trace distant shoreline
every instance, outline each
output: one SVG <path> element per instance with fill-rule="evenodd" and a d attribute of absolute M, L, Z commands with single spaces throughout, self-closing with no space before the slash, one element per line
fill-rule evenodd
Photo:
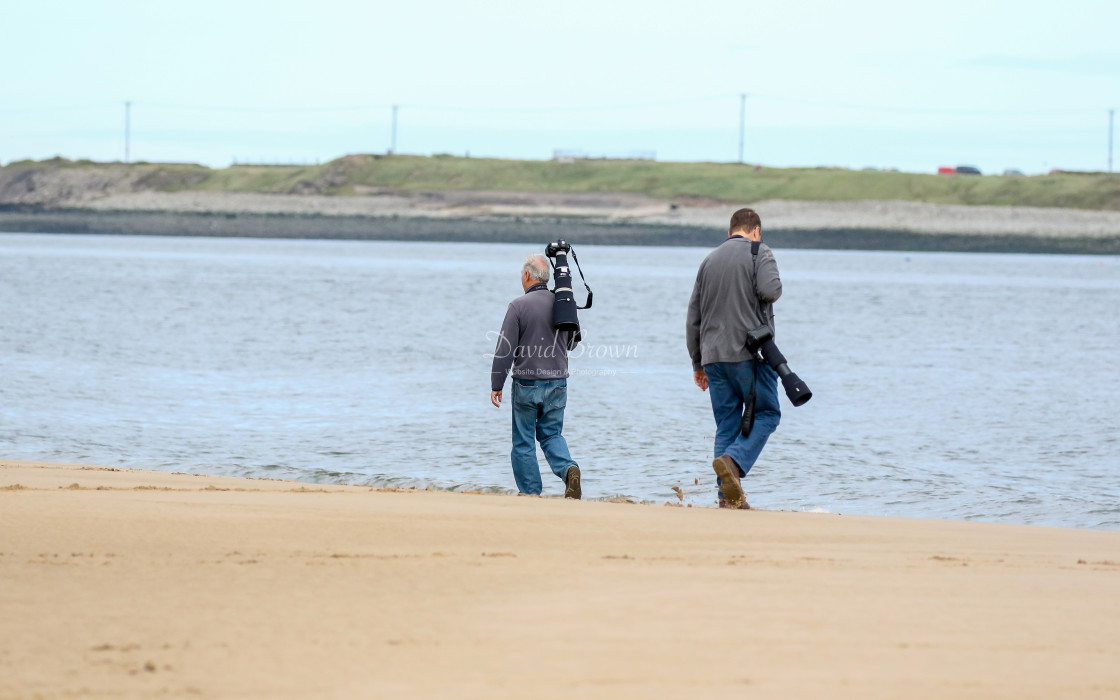
<path fill-rule="evenodd" d="M 517 243 L 538 243 L 559 238 L 590 245 L 712 246 L 726 235 L 723 230 L 707 225 L 641 223 L 597 220 L 589 217 L 539 216 L 442 217 L 404 216 L 370 216 L 242 212 L 187 212 L 54 208 L 8 205 L 0 207 L 0 232 L 29 233 L 241 237 L 258 238 Z M 937 233 L 871 228 L 789 228 L 771 227 L 766 230 L 766 241 L 775 248 L 948 252 L 1120 255 L 1120 237 L 1020 234 L 987 234 Z"/>

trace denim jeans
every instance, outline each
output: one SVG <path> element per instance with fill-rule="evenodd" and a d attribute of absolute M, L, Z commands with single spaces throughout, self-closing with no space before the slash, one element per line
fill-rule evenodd
<path fill-rule="evenodd" d="M 740 477 L 744 477 L 752 468 L 762 451 L 770 435 L 778 426 L 781 415 L 777 390 L 778 375 L 769 365 L 751 360 L 732 363 L 713 363 L 704 366 L 709 385 L 709 392 L 717 428 L 714 443 L 714 458 L 727 454 L 740 466 Z M 752 381 L 756 382 L 755 387 L 755 421 L 749 437 L 743 437 L 740 428 L 745 403 L 750 394 Z"/>
<path fill-rule="evenodd" d="M 562 434 L 564 412 L 566 405 L 566 379 L 550 380 L 527 380 L 512 378 L 513 445 L 511 459 L 515 482 L 520 493 L 539 495 L 543 489 L 534 440 L 538 441 L 554 474 L 563 480 L 570 466 L 578 466 L 571 457 L 565 440 Z"/>

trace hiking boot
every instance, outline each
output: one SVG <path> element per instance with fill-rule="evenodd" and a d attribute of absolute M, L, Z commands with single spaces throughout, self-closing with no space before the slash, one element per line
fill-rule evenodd
<path fill-rule="evenodd" d="M 722 455 L 713 460 L 713 468 L 720 482 L 719 489 L 729 508 L 739 509 L 746 504 L 745 495 L 741 486 L 738 466 L 730 456 Z"/>
<path fill-rule="evenodd" d="M 564 497 L 568 499 L 580 500 L 582 496 L 580 471 L 578 466 L 572 465 L 567 470 L 564 481 L 566 486 Z"/>
<path fill-rule="evenodd" d="M 723 499 L 719 499 L 719 509 L 738 509 L 749 510 L 751 509 L 749 505 L 745 500 L 740 506 L 736 507 L 730 504 L 727 500 Z"/>

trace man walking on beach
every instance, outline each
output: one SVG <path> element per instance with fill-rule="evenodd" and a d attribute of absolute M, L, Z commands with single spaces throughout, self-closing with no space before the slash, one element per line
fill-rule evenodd
<path fill-rule="evenodd" d="M 686 340 L 692 362 L 695 382 L 701 390 L 709 390 L 716 427 L 713 467 L 716 473 L 720 508 L 749 509 L 741 482 L 754 464 L 780 419 L 777 389 L 777 373 L 767 364 L 756 361 L 746 345 L 748 331 L 765 324 L 774 327 L 772 305 L 781 295 L 782 288 L 775 259 L 770 248 L 761 242 L 761 223 L 759 215 L 753 209 L 745 208 L 735 212 L 730 221 L 728 239 L 706 257 L 699 269 L 687 313 Z M 744 426 L 744 407 L 754 407 L 753 427 Z"/>
<path fill-rule="evenodd" d="M 570 455 L 566 441 L 562 434 L 568 372 L 568 353 L 580 340 L 575 333 L 556 330 L 553 326 L 553 292 L 548 289 L 549 265 L 544 255 L 532 255 L 525 260 L 521 275 L 524 294 L 509 304 L 493 357 L 491 401 L 495 407 L 500 407 L 507 372 L 512 374 L 511 383 L 513 423 L 511 460 L 516 485 L 520 494 L 540 495 L 542 486 L 534 439 L 539 442 L 553 473 L 565 482 L 565 498 L 581 499 L 580 469 Z"/>

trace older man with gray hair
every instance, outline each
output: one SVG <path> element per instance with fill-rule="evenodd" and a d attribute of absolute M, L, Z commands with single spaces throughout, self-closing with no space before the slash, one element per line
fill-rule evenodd
<path fill-rule="evenodd" d="M 568 373 L 568 353 L 580 340 L 574 332 L 556 330 L 553 325 L 553 292 L 548 289 L 549 263 L 543 255 L 531 255 L 526 259 L 520 274 L 524 294 L 509 304 L 493 356 L 491 401 L 496 408 L 501 406 L 506 375 L 511 374 L 513 423 L 511 460 L 516 485 L 521 494 L 539 495 L 543 489 L 534 440 L 539 442 L 553 473 L 565 483 L 565 498 L 581 499 L 580 468 L 572 458 L 562 433 Z"/>

